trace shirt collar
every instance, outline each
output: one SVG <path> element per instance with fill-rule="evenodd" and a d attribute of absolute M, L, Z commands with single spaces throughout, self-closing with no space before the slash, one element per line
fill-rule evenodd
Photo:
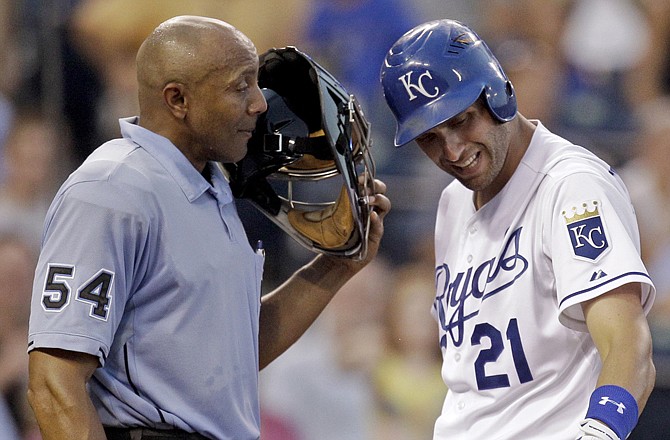
<path fill-rule="evenodd" d="M 197 199 L 210 189 L 222 205 L 233 201 L 231 189 L 220 168 L 212 163 L 209 163 L 212 179 L 212 186 L 198 171 L 178 148 L 168 139 L 145 128 L 138 125 L 139 117 L 135 116 L 119 119 L 122 136 L 137 144 L 151 155 L 173 178 L 180 187 L 190 203 Z"/>

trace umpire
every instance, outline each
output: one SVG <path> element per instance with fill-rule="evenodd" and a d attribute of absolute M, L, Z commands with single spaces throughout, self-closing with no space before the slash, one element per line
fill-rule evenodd
<path fill-rule="evenodd" d="M 29 400 L 35 412 L 44 439 L 259 439 L 258 371 L 282 353 L 301 336 L 343 284 L 375 257 L 383 231 L 382 219 L 390 207 L 383 182 L 376 181 L 367 258 L 363 261 L 320 255 L 290 277 L 282 286 L 261 298 L 260 289 L 264 256 L 251 248 L 235 208 L 229 185 L 215 161 L 229 163 L 242 159 L 257 118 L 268 107 L 258 85 L 259 60 L 253 43 L 237 29 L 219 20 L 182 15 L 164 22 L 145 40 L 137 55 L 140 116 L 120 120 L 122 138 L 103 143 L 69 178 L 59 190 L 47 214 L 40 258 L 35 274 L 29 334 L 30 369 Z"/>

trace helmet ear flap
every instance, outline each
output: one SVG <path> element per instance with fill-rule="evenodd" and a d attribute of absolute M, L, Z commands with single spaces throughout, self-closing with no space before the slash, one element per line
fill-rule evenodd
<path fill-rule="evenodd" d="M 497 119 L 501 122 L 507 122 L 511 120 L 515 117 L 517 111 L 517 107 L 515 91 L 511 81 L 506 80 L 503 87 L 497 87 L 501 90 L 495 90 L 491 87 L 487 86 L 485 90 L 485 100 L 489 109 L 496 119 Z"/>

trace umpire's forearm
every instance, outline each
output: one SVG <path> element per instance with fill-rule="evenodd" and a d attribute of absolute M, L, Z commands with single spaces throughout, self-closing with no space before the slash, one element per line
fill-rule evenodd
<path fill-rule="evenodd" d="M 260 369 L 266 366 L 287 349 L 304 333 L 320 314 L 340 288 L 360 269 L 359 265 L 341 258 L 328 257 L 320 255 L 299 270 L 277 289 L 262 298 L 259 335 Z"/>
<path fill-rule="evenodd" d="M 303 334 L 319 315 L 337 292 L 357 273 L 373 260 L 378 252 L 384 229 L 382 220 L 392 207 L 389 199 L 385 196 L 386 186 L 383 182 L 375 180 L 375 195 L 368 198 L 368 201 L 374 209 L 370 217 L 370 225 L 367 254 L 364 260 L 333 257 L 322 254 L 318 256 L 298 271 L 277 289 L 262 298 L 259 337 L 259 369 L 263 368 L 287 349 Z"/>
<path fill-rule="evenodd" d="M 73 439 L 92 440 L 107 440 L 104 431 L 86 388 L 86 382 L 95 366 L 91 357 L 84 359 L 82 354 L 60 351 L 59 352 L 35 350 L 30 353 L 28 399 L 40 428 L 43 440 L 69 440 Z"/>

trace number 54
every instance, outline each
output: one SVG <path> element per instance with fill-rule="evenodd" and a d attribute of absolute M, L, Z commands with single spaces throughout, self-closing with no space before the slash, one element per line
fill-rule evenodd
<path fill-rule="evenodd" d="M 72 290 L 68 281 L 74 278 L 75 266 L 57 265 L 49 265 L 44 288 L 44 294 L 42 298 L 42 304 L 44 309 L 49 312 L 61 312 L 69 303 Z M 91 304 L 90 316 L 97 319 L 107 320 L 111 298 L 110 291 L 112 284 L 114 273 L 103 269 L 83 284 L 83 286 L 77 290 L 76 300 Z"/>

